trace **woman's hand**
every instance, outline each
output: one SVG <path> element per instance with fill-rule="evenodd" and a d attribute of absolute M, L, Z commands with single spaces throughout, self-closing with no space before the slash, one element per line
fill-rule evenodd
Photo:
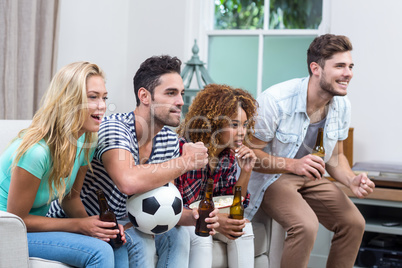
<path fill-rule="evenodd" d="M 100 220 L 98 215 L 92 216 L 80 219 L 80 233 L 89 236 L 97 238 L 107 242 L 111 239 L 116 238 L 119 231 L 124 243 L 126 242 L 123 226 L 120 224 L 118 225 L 119 229 L 110 229 L 115 227 L 115 222 L 105 222 Z"/>
<path fill-rule="evenodd" d="M 125 232 L 124 226 L 120 224 L 118 224 L 119 229 L 121 238 L 122 242 L 123 240 L 123 245 L 127 242 L 126 239 L 125 234 L 124 230 Z"/>
<path fill-rule="evenodd" d="M 241 145 L 241 146 L 237 148 L 234 150 L 236 159 L 238 164 L 241 169 L 247 172 L 251 172 L 254 167 L 257 158 L 253 150 L 248 147 L 244 145 Z"/>
<path fill-rule="evenodd" d="M 219 212 L 219 209 L 215 208 L 209 215 L 209 217 L 204 220 L 208 223 L 206 227 L 212 230 L 208 233 L 211 235 L 212 235 L 216 234 L 216 230 L 219 226 L 219 220 L 218 216 Z M 195 225 L 196 220 L 199 218 L 198 209 L 192 209 L 192 213 L 194 220 L 195 218 L 194 225 Z"/>
<path fill-rule="evenodd" d="M 217 228 L 217 231 L 222 234 L 226 236 L 228 239 L 233 240 L 243 235 L 245 233 L 241 230 L 246 226 L 247 219 L 245 218 L 241 220 L 233 219 L 229 218 L 229 214 L 225 213 L 219 213 L 218 217 L 219 219 L 219 228 Z"/>

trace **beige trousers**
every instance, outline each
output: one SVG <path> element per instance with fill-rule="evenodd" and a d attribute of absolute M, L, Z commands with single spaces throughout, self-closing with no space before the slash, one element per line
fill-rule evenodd
<path fill-rule="evenodd" d="M 307 267 L 309 259 L 316 237 L 318 229 L 320 223 L 329 230 L 334 232 L 330 251 L 327 262 L 327 268 L 352 268 L 354 264 L 360 245 L 364 231 L 365 221 L 360 212 L 347 196 L 333 183 L 325 178 L 313 181 L 307 178 L 292 174 L 283 174 L 278 180 L 268 187 L 265 193 L 263 201 L 261 205 L 265 212 L 278 222 L 287 231 L 281 263 L 281 268 L 298 268 Z"/>

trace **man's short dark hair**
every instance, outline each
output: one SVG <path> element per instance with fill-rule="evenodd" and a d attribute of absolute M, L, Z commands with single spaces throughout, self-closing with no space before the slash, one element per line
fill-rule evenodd
<path fill-rule="evenodd" d="M 311 77 L 312 73 L 310 67 L 310 63 L 314 62 L 318 63 L 324 69 L 325 61 L 331 58 L 335 54 L 340 52 L 344 52 L 351 51 L 353 48 L 351 43 L 348 37 L 341 35 L 326 34 L 316 37 L 310 45 L 307 51 L 307 58 L 308 70 Z"/>
<path fill-rule="evenodd" d="M 140 101 L 138 95 L 139 89 L 143 87 L 151 93 L 151 96 L 153 96 L 155 87 L 160 84 L 160 77 L 165 74 L 170 73 L 176 73 L 180 74 L 181 61 L 176 57 L 172 57 L 168 55 L 163 55 L 159 56 L 153 56 L 145 60 L 140 66 L 135 75 L 133 79 L 134 89 L 137 105 L 138 106 L 140 105 Z"/>

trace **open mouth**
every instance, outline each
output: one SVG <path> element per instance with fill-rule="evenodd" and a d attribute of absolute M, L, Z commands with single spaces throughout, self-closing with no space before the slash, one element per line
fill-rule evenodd
<path fill-rule="evenodd" d="M 102 120 L 102 116 L 100 115 L 91 115 L 91 117 L 98 121 L 101 121 Z"/>
<path fill-rule="evenodd" d="M 337 83 L 343 86 L 348 86 L 348 81 L 338 81 Z"/>

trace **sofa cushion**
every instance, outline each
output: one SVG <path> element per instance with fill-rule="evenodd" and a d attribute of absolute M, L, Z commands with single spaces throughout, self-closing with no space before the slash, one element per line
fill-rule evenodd
<path fill-rule="evenodd" d="M 30 257 L 29 260 L 30 268 L 60 268 L 73 267 L 66 264 L 61 263 L 61 262 L 44 259 L 34 257 Z"/>
<path fill-rule="evenodd" d="M 218 240 L 214 240 L 213 243 L 213 256 L 212 267 L 215 268 L 228 267 L 227 256 L 227 252 L 226 243 L 223 242 Z"/>
<path fill-rule="evenodd" d="M 11 140 L 15 138 L 20 131 L 21 130 L 26 128 L 31 124 L 31 120 L 0 120 L 0 154 L 2 153 L 7 146 L 11 141 Z"/>
<path fill-rule="evenodd" d="M 255 257 L 259 256 L 268 252 L 268 243 L 269 243 L 265 227 L 262 223 L 256 222 L 252 223 L 254 235 L 254 243 Z"/>

